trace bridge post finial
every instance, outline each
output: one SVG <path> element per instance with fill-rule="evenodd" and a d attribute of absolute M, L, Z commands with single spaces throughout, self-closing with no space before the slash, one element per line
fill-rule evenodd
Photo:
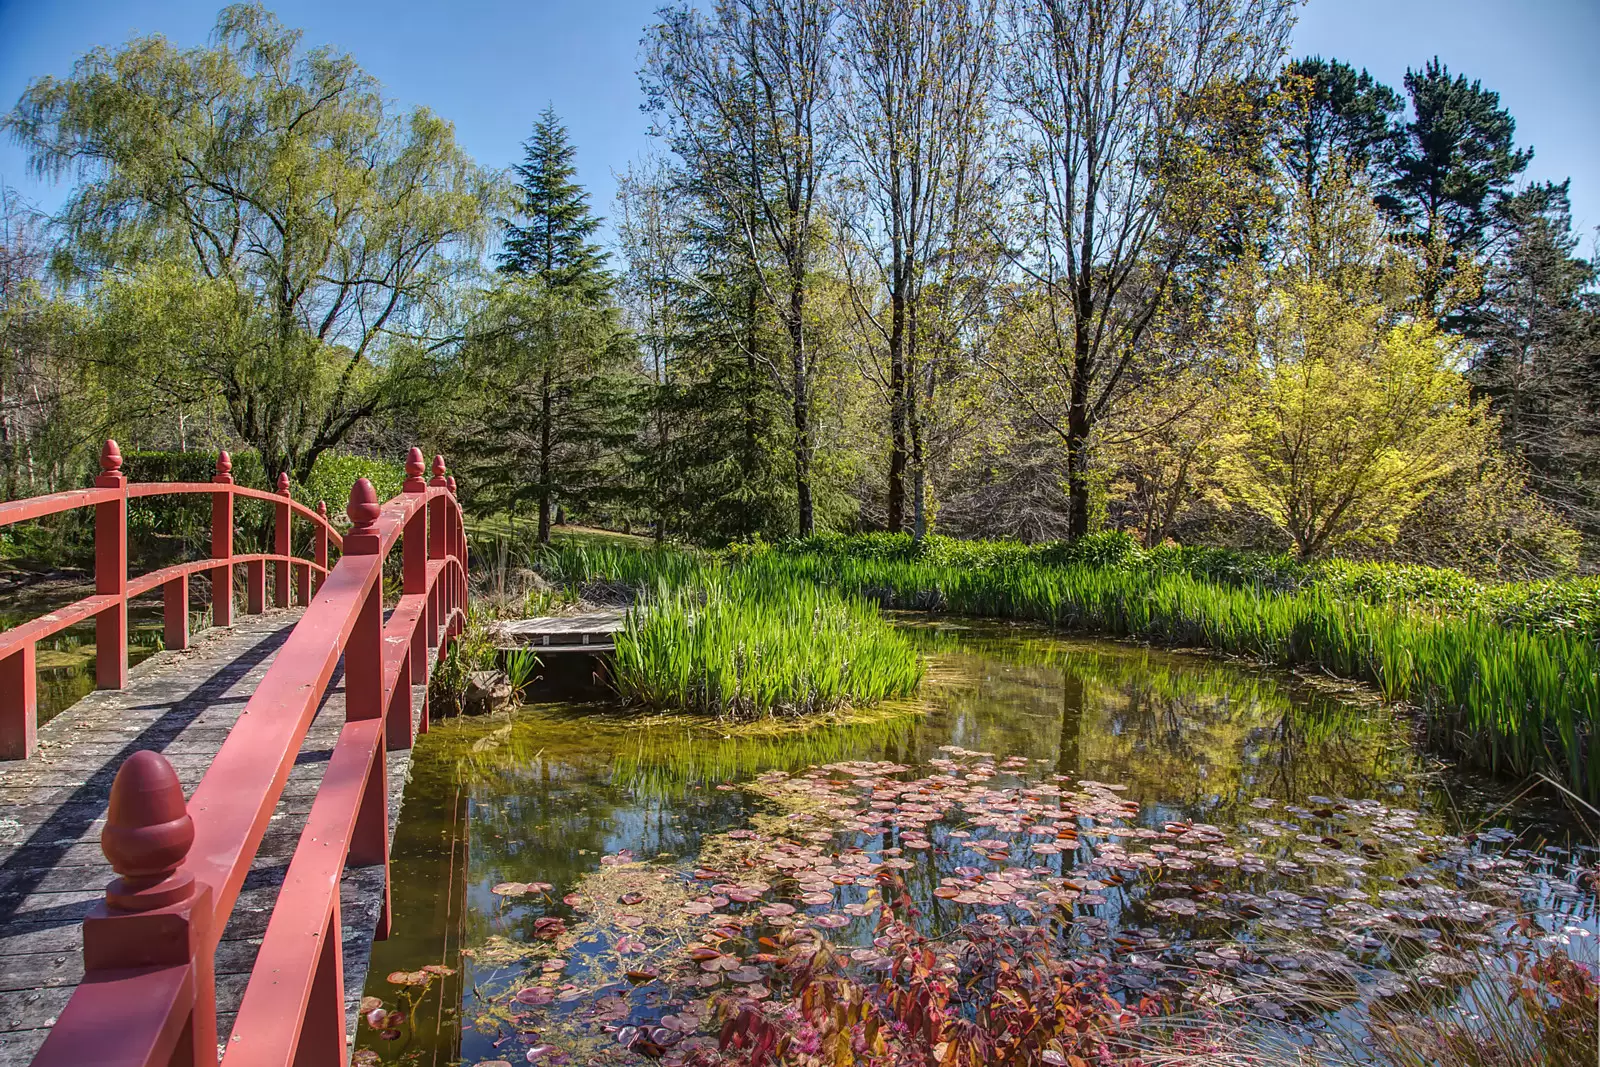
<path fill-rule="evenodd" d="M 455 477 L 452 475 L 447 477 L 447 487 L 452 496 L 456 495 L 457 487 L 457 483 Z"/>
<path fill-rule="evenodd" d="M 189 899 L 195 892 L 195 878 L 181 869 L 195 838 L 193 820 L 187 812 L 182 787 L 169 761 L 155 751 L 141 750 L 132 754 L 119 768 L 112 786 L 106 823 L 101 835 L 102 850 L 118 877 L 106 887 L 106 904 L 111 911 L 138 912 L 155 910 Z"/>
<path fill-rule="evenodd" d="M 424 460 L 420 448 L 413 446 L 409 451 L 406 462 L 406 470 L 407 476 L 404 483 L 403 491 L 408 494 L 422 493 L 426 491 L 427 485 L 424 475 Z"/>
<path fill-rule="evenodd" d="M 217 483 L 230 484 L 235 480 L 231 474 L 232 466 L 231 458 L 226 450 L 218 452 L 213 481 Z"/>
<path fill-rule="evenodd" d="M 446 465 L 443 456 L 436 454 L 432 462 L 432 471 L 433 477 L 430 483 L 433 486 L 443 488 L 447 486 L 446 473 Z"/>
<path fill-rule="evenodd" d="M 353 526 L 343 540 L 343 552 L 347 555 L 377 554 L 381 547 L 376 522 L 381 512 L 373 485 L 364 477 L 356 480 L 351 489 L 346 512 Z"/>
<path fill-rule="evenodd" d="M 213 905 L 212 888 L 183 868 L 196 835 L 179 780 L 167 758 L 153 751 L 139 750 L 122 763 L 113 782 L 105 826 L 101 836 L 102 850 L 118 876 L 108 884 L 105 897 L 83 920 L 83 956 L 86 979 L 97 975 L 125 979 L 130 971 L 186 965 L 192 970 L 193 1001 L 184 1011 L 185 1042 L 171 1062 L 200 1066 L 216 1063 L 214 944 L 210 939 Z M 69 1003 L 34 1062 L 55 1067 L 95 1061 L 94 1042 L 105 1042 L 104 1018 L 73 1015 L 75 1000 Z M 137 985 L 129 986 L 126 997 L 133 998 Z"/>
<path fill-rule="evenodd" d="M 279 495 L 290 496 L 290 480 L 287 472 L 281 472 L 277 479 L 276 486 L 276 490 Z"/>
<path fill-rule="evenodd" d="M 116 440 L 108 438 L 103 445 L 99 461 L 101 472 L 94 481 L 97 487 L 118 488 L 126 483 L 126 477 L 122 472 L 123 458 Z"/>

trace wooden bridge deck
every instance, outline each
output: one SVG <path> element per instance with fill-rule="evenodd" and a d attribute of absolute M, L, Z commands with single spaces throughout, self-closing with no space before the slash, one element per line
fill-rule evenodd
<path fill-rule="evenodd" d="M 243 617 L 235 627 L 198 634 L 189 651 L 160 653 L 133 669 L 125 690 L 95 692 L 39 728 L 39 752 L 30 760 L 0 763 L 0 1067 L 28 1064 L 82 976 L 81 921 L 113 875 L 98 845 L 112 780 L 124 759 L 136 749 L 154 749 L 169 758 L 187 794 L 193 791 L 301 612 L 297 609 Z M 216 959 L 218 1040 L 226 1040 L 284 875 L 345 717 L 342 678 L 336 678 L 307 735 L 218 948 Z M 356 1009 L 364 983 L 382 887 L 382 867 L 347 870 L 341 885 L 347 1028 L 353 1035 Z M 388 753 L 389 818 L 396 821 L 410 762 L 409 750 Z M 413 716 L 420 717 L 422 693 L 412 700 Z"/>

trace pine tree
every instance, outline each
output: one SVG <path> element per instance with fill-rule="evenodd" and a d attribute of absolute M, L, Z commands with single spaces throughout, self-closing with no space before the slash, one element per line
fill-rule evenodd
<path fill-rule="evenodd" d="M 1432 303 L 1460 271 L 1482 256 L 1492 240 L 1495 211 L 1532 158 L 1533 151 L 1514 148 L 1515 120 L 1500 104 L 1499 95 L 1450 72 L 1436 57 L 1420 71 L 1407 70 L 1405 84 L 1413 114 L 1395 163 L 1394 176 L 1378 202 L 1405 230 L 1407 238 L 1429 265 L 1426 299 Z"/>
<path fill-rule="evenodd" d="M 1600 295 L 1593 289 L 1600 276 L 1597 266 L 1575 255 L 1579 238 L 1572 232 L 1567 182 L 1537 184 L 1505 202 L 1499 214 L 1510 236 L 1486 276 L 1486 303 L 1475 324 L 1474 337 L 1480 344 L 1471 377 L 1497 413 L 1505 446 L 1525 459 L 1533 486 L 1562 516 L 1592 536 L 1600 532 Z"/>
<path fill-rule="evenodd" d="M 518 220 L 504 220 L 504 246 L 498 258 L 502 272 L 536 276 L 552 289 L 579 288 L 609 288 L 610 279 L 605 272 L 606 253 L 587 240 L 603 221 L 589 211 L 587 192 L 575 180 L 575 146 L 570 143 L 567 130 L 551 107 L 545 108 L 524 146 L 524 162 L 513 168 L 519 179 L 516 190 Z"/>
<path fill-rule="evenodd" d="M 517 218 L 503 221 L 505 242 L 498 261 L 504 277 L 485 297 L 463 344 L 462 361 L 466 414 L 457 429 L 458 449 L 484 504 L 514 512 L 530 505 L 537 509 L 539 542 L 547 544 L 557 501 L 570 510 L 621 502 L 630 491 L 623 453 L 634 437 L 635 393 L 640 384 L 635 349 L 612 297 L 613 280 L 605 268 L 606 255 L 588 240 L 601 221 L 589 212 L 587 192 L 575 182 L 574 147 L 555 113 L 547 108 L 536 123 L 517 172 Z"/>
<path fill-rule="evenodd" d="M 1346 63 L 1314 56 L 1289 62 L 1279 79 L 1280 98 L 1277 108 L 1278 131 L 1275 141 L 1279 159 L 1289 177 L 1311 195 L 1316 195 L 1329 168 L 1341 165 L 1386 176 L 1399 149 L 1403 132 L 1397 120 L 1405 105 L 1399 94 L 1364 70 L 1358 72 Z"/>

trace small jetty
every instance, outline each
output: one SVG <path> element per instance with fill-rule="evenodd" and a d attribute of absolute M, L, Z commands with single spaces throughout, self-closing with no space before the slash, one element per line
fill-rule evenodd
<path fill-rule="evenodd" d="M 502 621 L 492 626 L 491 635 L 501 662 L 517 652 L 533 651 L 540 660 L 539 674 L 526 693 L 538 699 L 592 699 L 606 695 L 610 690 L 616 635 L 625 628 L 626 611 L 620 609 L 559 616 L 549 616 Z"/>
<path fill-rule="evenodd" d="M 589 654 L 615 651 L 615 635 L 625 628 L 626 611 L 614 610 L 561 616 L 549 616 L 503 621 L 494 624 L 491 632 L 498 650 L 505 652 L 534 648 L 541 654 L 566 652 L 589 653 Z"/>

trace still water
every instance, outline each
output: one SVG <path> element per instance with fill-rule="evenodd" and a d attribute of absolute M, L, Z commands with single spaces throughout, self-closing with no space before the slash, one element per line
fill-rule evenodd
<path fill-rule="evenodd" d="M 630 952 L 627 930 L 591 931 L 554 960 L 534 951 L 553 916 L 578 926 L 582 909 L 571 906 L 611 870 L 645 870 L 655 881 L 693 884 L 694 870 L 775 813 L 810 821 L 805 798 L 834 807 L 851 773 L 861 786 L 940 773 L 948 780 L 1015 785 L 1009 796 L 1054 796 L 1081 783 L 1104 801 L 1138 802 L 1134 823 L 1152 837 L 1175 822 L 1249 834 L 1248 848 L 1182 852 L 1232 869 L 1231 939 L 1309 928 L 1327 934 L 1329 901 L 1376 900 L 1416 874 L 1415 841 L 1477 832 L 1454 847 L 1466 859 L 1524 849 L 1554 883 L 1532 892 L 1581 938 L 1594 931 L 1594 900 L 1570 885 L 1575 831 L 1551 806 L 1506 805 L 1504 789 L 1442 767 L 1410 745 L 1403 723 L 1362 693 L 1190 654 L 1052 636 L 1037 629 L 985 623 L 908 624 L 930 655 L 930 678 L 917 704 L 881 710 L 862 722 L 795 730 L 721 728 L 678 718 L 644 720 L 602 705 L 531 705 L 505 715 L 443 722 L 418 742 L 393 853 L 394 934 L 374 947 L 366 1008 L 383 1005 L 358 1031 L 359 1063 L 520 1063 L 560 1037 L 534 1037 L 512 994 L 571 1002 L 574 1012 L 607 997 L 611 1023 L 651 1025 L 662 1004 L 580 972 L 607 955 Z M 1019 835 L 975 844 L 967 830 L 919 814 L 908 833 L 855 824 L 858 840 L 897 858 L 909 885 L 942 897 L 983 895 L 968 851 L 999 848 L 1020 876 L 1058 887 L 1073 873 L 1070 850 L 1030 845 Z M 1068 881 L 1086 894 L 1072 904 L 1095 936 L 1164 947 L 1187 938 L 1200 947 L 1206 909 L 1134 888 Z M 800 912 L 866 915 L 863 892 L 841 877 L 837 853 L 811 857 L 843 887 L 830 902 Z M 1399 966 L 1395 950 L 1340 930 L 1364 967 Z M 871 945 L 872 925 L 864 919 L 829 934 L 841 942 Z M 1366 856 L 1330 852 L 1333 834 L 1361 835 Z M 929 923 L 958 922 L 953 902 L 930 897 Z M 975 836 L 1021 829 L 1004 811 Z M 1378 839 L 1412 846 L 1403 862 L 1382 855 Z M 806 769 L 848 761 L 853 769 L 806 775 Z M 1283 851 L 1277 839 L 1300 839 L 1301 854 Z M 1579 843 L 1576 860 L 1594 862 Z"/>
<path fill-rule="evenodd" d="M 39 642 L 36 650 L 38 721 L 41 725 L 95 690 L 95 621 L 91 619 L 61 631 Z M 131 667 L 162 649 L 162 607 L 158 595 L 129 603 L 128 656 Z M 90 587 L 48 597 L 23 593 L 9 598 L 0 607 L 0 630 L 8 629 L 33 620 L 74 600 L 79 595 L 90 595 L 94 590 Z"/>

